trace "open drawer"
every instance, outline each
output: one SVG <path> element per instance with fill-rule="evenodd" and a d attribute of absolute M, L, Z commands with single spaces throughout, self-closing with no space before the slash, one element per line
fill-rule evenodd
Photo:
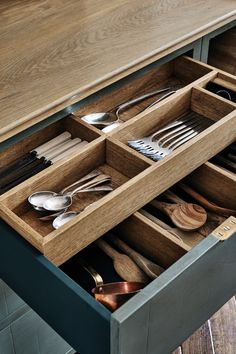
<path fill-rule="evenodd" d="M 61 264 L 144 205 L 167 188 L 207 160 L 235 139 L 235 134 L 234 130 L 236 115 L 235 107 L 222 99 L 209 94 L 200 88 L 187 88 L 168 99 L 157 107 L 153 107 L 149 112 L 143 113 L 126 123 L 111 137 L 103 137 L 90 143 L 89 146 L 74 154 L 65 161 L 61 161 L 2 195 L 0 199 L 0 215 L 6 221 L 26 239 L 57 265 Z M 28 203 L 28 197 L 33 193 L 40 191 L 53 191 L 58 193 L 64 188 L 95 169 L 99 170 L 111 177 L 113 191 L 101 198 L 79 198 L 77 203 L 73 198 L 72 211 L 79 213 L 74 218 L 57 230 L 53 230 L 52 223 L 39 220 L 39 212 L 34 210 Z M 123 142 L 148 135 L 155 129 L 161 128 L 189 111 L 196 117 L 197 121 L 201 119 L 208 124 L 204 130 L 160 161 L 154 162 L 128 147 Z"/>
<path fill-rule="evenodd" d="M 121 307 L 112 314 L 92 297 L 89 291 L 84 290 L 76 281 L 80 282 L 80 274 L 76 267 L 76 256 L 63 265 L 61 269 L 56 267 L 35 249 L 27 244 L 18 234 L 2 221 L 1 228 L 5 248 L 0 259 L 0 276 L 7 277 L 10 285 L 30 304 L 34 304 L 34 309 L 80 353 L 109 354 L 154 354 L 169 353 L 173 350 L 234 294 L 236 281 L 235 269 L 236 234 L 235 219 L 227 220 L 226 231 L 230 226 L 230 237 L 222 242 L 216 232 L 202 240 L 198 245 L 183 242 L 145 216 L 141 212 L 137 212 L 112 231 L 114 236 L 118 235 L 133 247 L 166 269 L 157 279 L 153 281 Z M 216 203 L 228 208 L 236 208 L 234 196 L 236 189 L 236 179 L 226 174 L 208 162 L 201 166 L 185 179 L 193 187 Z M 96 251 L 90 259 L 96 267 L 102 259 L 104 271 L 113 265 L 104 256 L 99 258 Z M 17 264 L 18 277 L 15 279 L 15 264 Z M 114 280 L 110 274 L 107 280 Z M 69 271 L 71 263 L 73 272 Z"/>

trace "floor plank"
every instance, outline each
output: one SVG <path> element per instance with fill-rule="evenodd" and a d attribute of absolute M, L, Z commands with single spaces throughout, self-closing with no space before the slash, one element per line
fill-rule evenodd
<path fill-rule="evenodd" d="M 182 344 L 182 353 L 185 354 L 214 354 L 214 349 L 212 343 L 210 331 L 210 325 L 208 320 L 203 326 L 199 329 L 190 337 Z"/>
<path fill-rule="evenodd" d="M 230 301 L 225 304 L 210 320 L 213 342 L 214 344 L 215 354 L 236 354 L 236 307 L 235 296 Z"/>
<path fill-rule="evenodd" d="M 191 336 L 178 348 L 172 354 L 236 354 L 236 297 L 234 297 L 228 302 L 215 314 L 199 329 Z"/>

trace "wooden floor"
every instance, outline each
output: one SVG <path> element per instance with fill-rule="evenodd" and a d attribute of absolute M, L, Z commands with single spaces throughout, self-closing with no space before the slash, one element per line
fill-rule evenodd
<path fill-rule="evenodd" d="M 236 298 L 234 297 L 227 303 L 213 316 L 197 331 L 180 346 L 173 354 L 236 354 Z"/>

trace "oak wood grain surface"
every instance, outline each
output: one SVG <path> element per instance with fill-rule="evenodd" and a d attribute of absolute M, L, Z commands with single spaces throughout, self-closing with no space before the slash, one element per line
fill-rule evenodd
<path fill-rule="evenodd" d="M 72 0 L 68 2 L 60 0 L 14 0 L 10 1 L 4 0 L 0 3 L 0 77 L 1 82 L 0 95 L 1 108 L 0 125 L 0 142 L 5 139 L 70 104 L 78 100 L 137 69 L 199 38 L 205 34 L 235 19 L 236 18 L 235 0 L 199 0 L 195 1 L 187 0 L 166 1 L 162 0 L 133 1 L 127 0 L 110 1 L 106 0 Z"/>

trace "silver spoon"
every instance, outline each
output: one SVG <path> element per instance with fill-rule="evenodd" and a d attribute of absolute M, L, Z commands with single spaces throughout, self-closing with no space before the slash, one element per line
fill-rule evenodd
<path fill-rule="evenodd" d="M 72 184 L 66 187 L 58 193 L 51 191 L 39 191 L 32 194 L 28 197 L 28 200 L 35 210 L 40 211 L 44 211 L 46 210 L 43 208 L 43 204 L 47 201 L 46 200 L 57 195 L 62 195 L 71 188 L 78 185 L 78 184 L 86 181 L 95 177 L 102 174 L 99 170 L 95 170 L 78 180 Z"/>
<path fill-rule="evenodd" d="M 122 120 L 118 119 L 117 120 L 103 128 L 102 131 L 105 133 L 107 133 L 113 130 L 124 123 Z M 171 91 L 156 100 L 147 106 L 140 112 L 139 113 L 143 112 L 143 111 L 148 109 L 149 108 L 150 108 L 163 100 L 168 97 L 177 92 L 175 91 Z"/>
<path fill-rule="evenodd" d="M 93 125 L 100 127 L 105 127 L 116 122 L 117 121 L 119 121 L 119 115 L 120 111 L 125 110 L 126 108 L 155 95 L 169 90 L 171 88 L 167 88 L 159 89 L 140 96 L 131 100 L 125 102 L 113 108 L 107 112 L 93 113 L 82 116 L 81 119 L 90 124 Z"/>
<path fill-rule="evenodd" d="M 60 215 L 55 218 L 52 224 L 55 230 L 56 229 L 57 229 L 71 220 L 79 214 L 78 212 L 72 211 L 68 211 L 70 212 L 65 212 L 60 214 Z"/>
<path fill-rule="evenodd" d="M 96 177 L 90 181 L 78 187 L 71 192 L 68 193 L 63 195 L 59 195 L 53 196 L 45 201 L 43 205 L 43 208 L 50 211 L 59 211 L 69 207 L 72 203 L 72 200 L 73 196 L 83 189 L 89 188 L 90 187 L 94 187 L 105 182 L 111 181 L 111 177 L 103 174 Z"/>
<path fill-rule="evenodd" d="M 113 190 L 114 189 L 110 186 L 97 186 L 99 187 L 89 188 L 91 189 L 86 189 L 79 191 L 80 193 L 95 192 L 109 192 Z M 52 220 L 54 219 L 58 216 L 66 212 L 68 208 L 64 208 L 66 209 L 63 209 L 58 212 L 48 215 L 40 217 L 39 220 L 44 221 Z"/>

